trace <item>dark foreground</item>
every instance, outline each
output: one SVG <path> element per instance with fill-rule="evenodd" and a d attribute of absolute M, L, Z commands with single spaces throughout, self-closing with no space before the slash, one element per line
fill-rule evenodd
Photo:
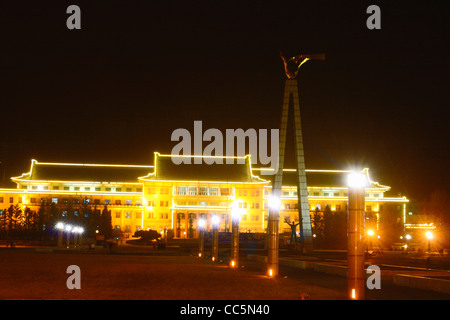
<path fill-rule="evenodd" d="M 37 252 L 32 249 L 17 249 L 11 250 L 1 249 L 0 254 L 0 272 L 1 278 L 0 299 L 35 299 L 132 300 L 299 300 L 303 299 L 318 300 L 346 300 L 346 279 L 338 276 L 285 267 L 280 267 L 280 275 L 276 280 L 264 276 L 264 267 L 260 262 L 241 260 L 244 267 L 238 271 L 229 269 L 225 263 L 212 263 L 190 255 L 172 256 L 154 255 L 118 254 L 91 252 Z M 381 290 L 367 290 L 366 299 L 410 300 L 417 299 L 424 300 L 449 299 L 448 295 L 432 292 L 399 287 L 384 282 Z M 69 265 L 77 265 L 81 271 L 81 289 L 68 289 L 66 282 L 71 275 L 66 272 Z"/>

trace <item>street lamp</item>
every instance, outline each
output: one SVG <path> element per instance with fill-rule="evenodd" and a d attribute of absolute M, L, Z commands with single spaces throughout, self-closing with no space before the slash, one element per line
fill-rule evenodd
<path fill-rule="evenodd" d="M 64 229 L 66 232 L 66 247 L 69 248 L 70 246 L 70 233 L 72 229 L 72 226 L 70 225 L 65 225 Z"/>
<path fill-rule="evenodd" d="M 218 215 L 214 215 L 211 220 L 212 220 L 213 237 L 212 242 L 212 261 L 214 262 L 218 260 L 218 232 L 220 219 Z"/>
<path fill-rule="evenodd" d="M 231 212 L 232 220 L 232 228 L 231 249 L 231 256 L 230 267 L 234 268 L 239 266 L 239 222 L 241 218 L 241 209 L 234 207 Z"/>
<path fill-rule="evenodd" d="M 433 237 L 432 233 L 430 232 L 432 231 L 427 231 L 426 234 L 425 234 L 428 240 L 428 252 L 431 253 L 431 241 Z"/>
<path fill-rule="evenodd" d="M 350 299 L 364 299 L 365 293 L 364 255 L 365 250 L 364 241 L 364 227 L 365 219 L 364 215 L 365 201 L 365 189 L 368 185 L 368 181 L 366 176 L 359 172 L 353 172 L 348 175 L 347 186 L 348 184 L 348 223 L 347 227 L 348 235 L 348 252 L 347 256 L 348 264 L 348 294 Z"/>
<path fill-rule="evenodd" d="M 198 222 L 199 234 L 199 258 L 203 258 L 204 254 L 204 233 L 206 224 L 206 220 L 202 218 L 200 218 Z"/>
<path fill-rule="evenodd" d="M 63 236 L 64 224 L 62 222 L 58 222 L 55 227 L 58 231 L 58 248 L 62 249 L 62 241 Z"/>
<path fill-rule="evenodd" d="M 268 201 L 269 210 L 268 225 L 268 255 L 267 262 L 268 274 L 270 277 L 274 277 L 278 275 L 279 259 L 279 213 L 281 205 L 280 197 L 278 195 L 272 194 Z"/>

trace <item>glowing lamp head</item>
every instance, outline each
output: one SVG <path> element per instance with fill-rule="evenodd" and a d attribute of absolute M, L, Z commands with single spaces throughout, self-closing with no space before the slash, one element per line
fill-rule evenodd
<path fill-rule="evenodd" d="M 64 229 L 64 224 L 62 222 L 58 222 L 60 223 L 57 223 L 55 227 L 57 228 L 55 229 L 62 230 Z"/>
<path fill-rule="evenodd" d="M 231 212 L 232 220 L 235 221 L 240 221 L 241 217 L 241 210 L 237 209 L 234 208 Z"/>
<path fill-rule="evenodd" d="M 281 202 L 279 197 L 275 196 L 271 196 L 269 199 L 268 204 L 270 209 L 275 210 L 279 210 L 281 206 Z"/>
<path fill-rule="evenodd" d="M 373 230 L 368 230 L 368 232 L 367 232 L 369 236 L 373 236 L 374 234 Z"/>
<path fill-rule="evenodd" d="M 274 276 L 273 275 L 273 270 L 271 269 L 268 270 L 269 276 L 270 277 Z"/>
<path fill-rule="evenodd" d="M 427 234 L 426 235 L 427 239 L 431 240 L 433 237 L 432 233 L 429 231 L 425 233 Z"/>
<path fill-rule="evenodd" d="M 82 227 L 78 227 L 78 233 L 81 234 L 85 231 L 84 230 Z"/>
<path fill-rule="evenodd" d="M 231 260 L 231 265 L 230 263 L 231 267 L 233 267 L 234 269 L 235 265 L 235 261 L 233 260 Z"/>
<path fill-rule="evenodd" d="M 70 232 L 72 230 L 72 226 L 70 225 L 66 225 L 65 227 L 65 231 Z"/>
<path fill-rule="evenodd" d="M 408 240 L 410 240 L 412 238 L 411 235 L 408 234 L 404 237 Z"/>
<path fill-rule="evenodd" d="M 199 229 L 203 230 L 205 228 L 206 224 L 206 223 L 205 219 L 199 219 L 198 224 Z"/>
<path fill-rule="evenodd" d="M 347 178 L 347 184 L 349 187 L 358 188 L 364 188 L 368 186 L 369 184 L 369 182 L 366 175 L 362 173 L 358 172 L 353 172 L 349 174 Z"/>
<path fill-rule="evenodd" d="M 211 218 L 212 223 L 214 226 L 218 226 L 220 221 L 220 220 L 219 216 L 215 215 Z"/>

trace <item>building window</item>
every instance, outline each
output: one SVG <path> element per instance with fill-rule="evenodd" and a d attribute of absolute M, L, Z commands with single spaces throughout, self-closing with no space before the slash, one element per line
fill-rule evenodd
<path fill-rule="evenodd" d="M 57 204 L 58 204 L 58 198 L 52 198 L 52 203 Z"/>
<path fill-rule="evenodd" d="M 333 194 L 335 198 L 336 197 L 337 197 L 341 194 L 338 192 L 336 192 Z"/>
<path fill-rule="evenodd" d="M 223 196 L 229 196 L 230 194 L 230 188 L 220 188 L 220 194 Z"/>
<path fill-rule="evenodd" d="M 127 202 L 125 204 L 128 206 L 132 204 L 132 201 L 130 200 L 124 200 Z"/>
<path fill-rule="evenodd" d="M 136 192 L 141 192 L 144 190 L 142 188 L 138 188 L 137 187 Z"/>
<path fill-rule="evenodd" d="M 169 188 L 160 188 L 160 194 L 169 194 Z"/>
<path fill-rule="evenodd" d="M 90 203 L 90 199 L 86 198 L 84 198 L 83 203 L 85 204 L 89 204 Z"/>
<path fill-rule="evenodd" d="M 211 187 L 210 190 L 212 196 L 216 196 L 220 195 L 219 190 L 219 188 L 217 187 Z"/>
<path fill-rule="evenodd" d="M 147 190 L 147 194 L 156 194 L 156 189 L 154 188 L 148 188 Z"/>
<path fill-rule="evenodd" d="M 142 201 L 140 200 L 136 200 L 136 206 L 141 206 L 142 205 Z"/>
<path fill-rule="evenodd" d="M 79 191 L 80 189 L 80 187 L 74 187 L 74 191 Z"/>
<path fill-rule="evenodd" d="M 89 187 L 84 187 L 84 191 L 89 191 L 92 189 Z"/>
<path fill-rule="evenodd" d="M 99 205 L 100 205 L 100 199 L 94 199 L 94 204 Z"/>
<path fill-rule="evenodd" d="M 131 212 L 125 212 L 125 218 L 130 219 L 131 217 Z"/>
<path fill-rule="evenodd" d="M 336 211 L 340 211 L 341 209 L 341 205 L 336 205 Z"/>
<path fill-rule="evenodd" d="M 122 190 L 122 188 L 117 188 L 116 186 L 116 192 L 121 192 Z"/>
<path fill-rule="evenodd" d="M 141 212 L 137 212 L 136 215 L 136 219 L 141 219 L 142 217 L 142 213 Z"/>
<path fill-rule="evenodd" d="M 208 189 L 210 188 L 206 187 L 200 187 L 199 190 L 199 195 L 208 195 L 209 191 L 208 193 L 209 190 Z"/>
<path fill-rule="evenodd" d="M 101 191 L 101 188 L 99 187 L 95 187 L 95 191 Z"/>
<path fill-rule="evenodd" d="M 107 187 L 106 186 L 105 191 L 110 192 L 111 191 L 111 187 Z"/>
<path fill-rule="evenodd" d="M 121 205 L 121 200 L 115 200 L 115 205 Z"/>
<path fill-rule="evenodd" d="M 37 186 L 32 186 L 32 190 L 37 190 Z"/>
<path fill-rule="evenodd" d="M 104 204 L 106 205 L 110 205 L 111 204 L 111 200 L 106 199 L 105 201 L 104 199 Z"/>
<path fill-rule="evenodd" d="M 53 190 L 59 190 L 59 186 L 53 186 Z"/>
<path fill-rule="evenodd" d="M 68 186 L 64 186 L 64 190 L 67 191 L 71 190 L 70 189 L 70 187 Z"/>
<path fill-rule="evenodd" d="M 115 212 L 115 218 L 121 218 L 121 212 Z"/>
<path fill-rule="evenodd" d="M 0 203 L 3 203 L 4 202 L 4 198 L 2 197 L 0 197 Z"/>
<path fill-rule="evenodd" d="M 126 192 L 132 192 L 132 188 L 126 188 Z"/>
<path fill-rule="evenodd" d="M 189 187 L 189 195 L 196 195 L 198 194 L 198 190 L 197 187 Z"/>
<path fill-rule="evenodd" d="M 186 195 L 187 188 L 185 187 L 177 187 L 177 195 Z"/>

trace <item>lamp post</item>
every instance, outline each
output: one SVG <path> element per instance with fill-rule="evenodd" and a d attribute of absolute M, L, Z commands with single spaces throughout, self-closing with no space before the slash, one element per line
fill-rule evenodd
<path fill-rule="evenodd" d="M 55 225 L 57 226 L 55 226 L 58 231 L 58 248 L 60 249 L 62 248 L 63 236 L 64 224 L 61 222 L 60 222 Z"/>
<path fill-rule="evenodd" d="M 215 262 L 218 260 L 218 235 L 219 225 L 220 219 L 218 215 L 214 215 L 212 218 L 212 231 L 213 235 L 212 240 L 212 261 Z"/>
<path fill-rule="evenodd" d="M 233 208 L 231 213 L 232 217 L 232 228 L 231 249 L 231 256 L 230 267 L 234 268 L 238 268 L 239 266 L 239 223 L 241 216 L 241 211 L 237 208 Z"/>
<path fill-rule="evenodd" d="M 204 256 L 204 234 L 206 223 L 205 219 L 201 218 L 198 222 L 199 234 L 199 258 L 203 258 Z"/>
<path fill-rule="evenodd" d="M 66 232 L 66 248 L 69 248 L 70 246 L 70 233 L 72 229 L 72 226 L 70 225 L 65 225 L 64 229 Z"/>
<path fill-rule="evenodd" d="M 82 234 L 84 233 L 84 229 L 82 227 L 78 227 L 78 241 L 77 245 L 81 248 L 82 242 Z"/>
<path fill-rule="evenodd" d="M 348 223 L 347 227 L 348 235 L 348 252 L 347 256 L 348 264 L 348 294 L 350 299 L 355 300 L 363 300 L 365 296 L 364 251 L 365 253 L 364 237 L 364 226 L 365 220 L 364 216 L 365 200 L 365 188 L 368 184 L 367 177 L 361 173 L 354 172 L 348 175 Z"/>
<path fill-rule="evenodd" d="M 426 234 L 426 236 L 428 240 L 428 253 L 431 253 L 431 240 L 433 237 L 432 233 L 430 232 L 432 231 L 427 231 Z"/>
<path fill-rule="evenodd" d="M 269 202 L 268 233 L 268 253 L 267 262 L 268 274 L 270 277 L 274 277 L 278 276 L 279 262 L 278 263 L 279 253 L 279 219 L 280 201 L 280 197 L 277 195 L 273 195 L 269 198 Z"/>

